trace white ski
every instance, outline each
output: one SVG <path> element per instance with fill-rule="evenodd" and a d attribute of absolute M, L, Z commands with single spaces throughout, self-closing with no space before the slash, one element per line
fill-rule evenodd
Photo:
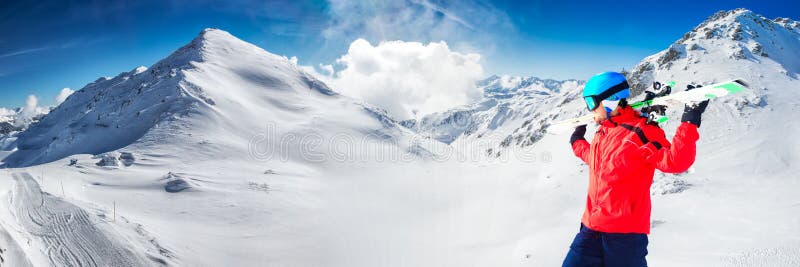
<path fill-rule="evenodd" d="M 718 83 L 697 88 L 687 91 L 676 92 L 665 96 L 655 98 L 648 101 L 641 101 L 630 104 L 631 107 L 639 109 L 646 106 L 659 105 L 667 105 L 682 104 L 700 102 L 706 100 L 746 91 L 749 87 L 748 83 L 741 79 L 734 80 Z M 561 128 L 562 127 L 574 127 L 593 122 L 593 113 L 578 117 L 564 120 L 553 123 L 551 127 Z"/>

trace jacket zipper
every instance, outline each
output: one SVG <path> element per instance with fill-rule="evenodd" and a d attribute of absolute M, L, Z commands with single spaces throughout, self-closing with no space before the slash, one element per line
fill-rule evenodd
<path fill-rule="evenodd" d="M 598 133 L 595 138 L 598 138 L 596 145 L 594 149 L 592 157 L 592 161 L 593 165 L 591 167 L 593 170 L 595 176 L 593 180 L 594 188 L 594 197 L 592 200 L 592 208 L 589 212 L 589 224 L 593 226 L 592 219 L 592 215 L 597 208 L 599 204 L 598 200 L 599 194 L 598 190 L 599 182 L 599 174 L 597 171 L 597 165 L 599 156 L 603 156 L 599 154 L 603 142 L 606 135 L 606 129 L 601 125 Z"/>

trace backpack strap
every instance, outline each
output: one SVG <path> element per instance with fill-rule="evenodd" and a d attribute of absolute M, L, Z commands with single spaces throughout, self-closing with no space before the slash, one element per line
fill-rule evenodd
<path fill-rule="evenodd" d="M 648 145 L 646 144 L 651 143 L 649 139 L 648 139 L 642 129 L 638 127 L 627 124 L 620 124 L 618 125 L 632 132 L 636 133 L 636 134 L 642 143 L 644 145 Z M 654 140 L 653 144 L 656 148 L 657 149 L 661 149 L 662 145 Z"/>

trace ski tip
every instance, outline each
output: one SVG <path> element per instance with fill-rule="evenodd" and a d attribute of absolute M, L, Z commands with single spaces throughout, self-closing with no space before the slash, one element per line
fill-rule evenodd
<path fill-rule="evenodd" d="M 739 84 L 744 87 L 746 88 L 750 88 L 750 87 L 749 83 L 742 79 L 737 79 L 733 81 L 738 84 Z"/>
<path fill-rule="evenodd" d="M 552 124 L 547 128 L 546 133 L 549 134 L 553 135 L 565 133 L 571 130 L 572 129 L 571 125 L 564 123 L 560 123 L 562 124 Z"/>

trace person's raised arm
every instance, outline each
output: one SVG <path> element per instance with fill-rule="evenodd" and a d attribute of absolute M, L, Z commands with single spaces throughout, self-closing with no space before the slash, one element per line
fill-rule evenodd
<path fill-rule="evenodd" d="M 700 127 L 701 117 L 708 104 L 708 99 L 699 103 L 685 105 L 684 113 L 681 120 L 682 122 L 678 128 L 671 144 L 665 139 L 663 131 L 657 128 L 655 141 L 650 142 L 644 146 L 647 161 L 655 165 L 658 170 L 669 173 L 679 173 L 688 170 L 695 161 L 696 151 L 696 143 L 699 138 L 698 128 Z"/>
<path fill-rule="evenodd" d="M 646 161 L 654 165 L 659 170 L 666 173 L 680 173 L 688 170 L 695 161 L 696 151 L 696 142 L 699 138 L 696 125 L 684 122 L 679 126 L 671 143 L 667 141 L 662 130 L 658 129 L 658 133 L 651 133 L 649 137 L 651 141 L 642 147 Z"/>
<path fill-rule="evenodd" d="M 575 130 L 572 135 L 570 139 L 570 143 L 572 147 L 574 154 L 579 158 L 586 163 L 588 163 L 588 154 L 590 145 L 586 139 L 585 140 L 586 125 L 579 125 Z"/>

